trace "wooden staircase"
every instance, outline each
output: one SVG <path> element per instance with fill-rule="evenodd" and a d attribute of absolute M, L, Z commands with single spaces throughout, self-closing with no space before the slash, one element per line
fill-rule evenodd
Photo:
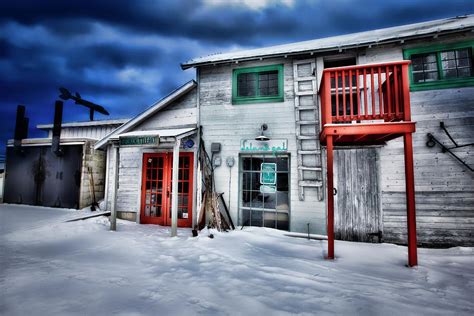
<path fill-rule="evenodd" d="M 320 201 L 323 199 L 322 162 L 321 150 L 319 138 L 320 128 L 320 124 L 317 93 L 317 80 L 315 72 L 316 64 L 314 59 L 298 60 L 293 62 L 295 105 L 296 133 L 297 149 L 298 183 L 299 198 L 302 202 L 305 198 L 305 188 L 317 188 L 317 194 Z"/>

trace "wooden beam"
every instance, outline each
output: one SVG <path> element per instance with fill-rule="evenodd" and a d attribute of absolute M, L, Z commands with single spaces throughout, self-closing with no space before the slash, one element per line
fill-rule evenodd
<path fill-rule="evenodd" d="M 333 179 L 333 160 L 334 156 L 333 149 L 333 141 L 332 136 L 328 136 L 327 139 L 327 225 L 328 247 L 328 251 L 326 259 L 334 259 L 334 199 L 333 186 L 334 188 Z"/>
<path fill-rule="evenodd" d="M 119 152 L 120 148 L 118 144 L 114 144 L 115 153 L 114 158 L 115 158 L 114 169 L 114 179 L 113 194 L 112 207 L 110 219 L 110 230 L 114 231 L 116 230 L 117 208 L 117 195 L 119 179 L 119 166 L 120 154 Z"/>
<path fill-rule="evenodd" d="M 177 236 L 178 209 L 178 178 L 179 172 L 178 174 L 179 168 L 179 152 L 181 140 L 177 137 L 173 149 L 173 159 L 172 182 L 172 199 L 171 222 L 171 237 Z"/>
<path fill-rule="evenodd" d="M 408 266 L 412 267 L 417 265 L 417 248 L 416 225 L 415 200 L 414 171 L 412 137 L 412 133 L 406 133 L 404 136 L 404 149 L 405 171 L 406 190 L 407 210 L 407 218 L 408 240 Z"/>

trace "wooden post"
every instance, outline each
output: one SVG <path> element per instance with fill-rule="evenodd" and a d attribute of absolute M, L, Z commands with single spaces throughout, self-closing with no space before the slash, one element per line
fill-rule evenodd
<path fill-rule="evenodd" d="M 179 168 L 179 152 L 181 140 L 178 138 L 176 138 L 173 150 L 173 159 L 172 182 L 172 207 L 171 214 L 172 212 L 171 221 L 171 237 L 177 236 L 178 209 L 178 178 L 179 172 L 178 174 Z"/>
<path fill-rule="evenodd" d="M 114 144 L 115 153 L 114 176 L 113 194 L 112 207 L 111 215 L 110 220 L 110 230 L 114 231 L 116 230 L 117 208 L 117 193 L 119 185 L 119 164 L 120 156 L 119 152 L 120 146 L 119 148 L 118 144 Z"/>
<path fill-rule="evenodd" d="M 327 225 L 328 247 L 328 253 L 326 259 L 334 259 L 334 195 L 333 191 L 334 186 L 333 181 L 333 136 L 328 134 L 327 139 Z"/>
<path fill-rule="evenodd" d="M 408 266 L 412 267 L 417 265 L 417 248 L 416 225 L 415 198 L 414 173 L 413 153 L 412 140 L 412 133 L 404 133 L 404 147 L 405 173 L 406 189 L 407 211 L 407 219 L 408 241 Z"/>

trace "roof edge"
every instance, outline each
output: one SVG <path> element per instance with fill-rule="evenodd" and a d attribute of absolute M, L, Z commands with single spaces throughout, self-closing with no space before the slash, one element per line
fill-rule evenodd
<path fill-rule="evenodd" d="M 123 133 L 136 126 L 144 120 L 151 116 L 177 99 L 192 90 L 197 86 L 197 82 L 192 79 L 170 93 L 158 101 L 154 103 L 150 106 L 147 109 L 128 121 L 128 122 L 119 127 L 98 141 L 94 147 L 96 149 L 102 149 L 107 143 L 112 136 L 118 133 Z"/>

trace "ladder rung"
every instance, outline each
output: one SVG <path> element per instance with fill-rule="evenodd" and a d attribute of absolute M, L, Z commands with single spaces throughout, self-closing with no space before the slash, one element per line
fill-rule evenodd
<path fill-rule="evenodd" d="M 297 135 L 297 139 L 304 140 L 317 140 L 320 138 L 316 135 Z"/>
<path fill-rule="evenodd" d="M 297 154 L 306 155 L 311 155 L 311 154 L 313 155 L 320 154 L 320 151 L 318 150 L 302 150 L 297 152 L 299 153 Z"/>
<path fill-rule="evenodd" d="M 317 94 L 311 90 L 306 90 L 308 91 L 301 91 L 295 92 L 296 97 L 297 96 L 301 96 L 314 95 Z"/>
<path fill-rule="evenodd" d="M 299 186 L 306 187 L 322 187 L 322 181 L 320 180 L 306 180 L 304 181 L 299 181 Z"/>
<path fill-rule="evenodd" d="M 297 124 L 304 125 L 319 125 L 319 121 L 296 121 Z"/>
<path fill-rule="evenodd" d="M 308 76 L 304 77 L 295 77 L 294 80 L 297 81 L 307 81 L 316 80 L 316 77 L 314 76 Z"/>
<path fill-rule="evenodd" d="M 299 166 L 298 168 L 299 170 L 312 171 L 322 171 L 322 168 L 320 167 L 311 167 Z"/>
<path fill-rule="evenodd" d="M 303 110 L 315 110 L 317 109 L 316 106 L 296 106 L 295 108 L 298 110 L 302 111 Z"/>

